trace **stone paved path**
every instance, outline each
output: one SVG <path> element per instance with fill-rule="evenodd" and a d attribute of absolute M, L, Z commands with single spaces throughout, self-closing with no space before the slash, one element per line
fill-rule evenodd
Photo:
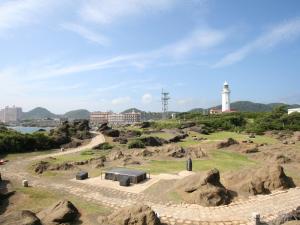
<path fill-rule="evenodd" d="M 143 202 L 151 207 L 156 212 L 160 215 L 161 220 L 165 223 L 173 225 L 185 225 L 189 224 L 196 225 L 210 225 L 251 224 L 251 216 L 253 212 L 261 213 L 262 220 L 268 222 L 276 218 L 278 215 L 286 213 L 300 206 L 300 188 L 295 188 L 283 191 L 274 192 L 269 195 L 253 197 L 246 201 L 235 202 L 227 206 L 215 207 L 203 207 L 198 205 L 165 203 L 155 200 L 148 196 L 146 196 L 142 193 L 136 194 L 113 189 L 75 182 L 69 180 L 65 180 L 57 183 L 50 182 L 46 179 L 31 175 L 24 170 L 26 163 L 23 161 L 14 162 L 8 167 L 0 167 L 4 178 L 6 178 L 21 180 L 25 178 L 29 180 L 31 185 L 37 187 L 41 187 L 71 194 L 90 202 L 103 205 L 114 208 L 118 208 Z M 77 148 L 71 151 L 78 151 Z M 49 157 L 49 154 L 42 157 Z M 69 151 L 63 153 L 70 153 Z M 18 172 L 14 170 L 17 168 Z"/>

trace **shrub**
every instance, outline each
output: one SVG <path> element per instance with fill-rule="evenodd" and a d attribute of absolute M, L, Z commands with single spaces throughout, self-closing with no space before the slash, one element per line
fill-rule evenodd
<path fill-rule="evenodd" d="M 94 147 L 93 149 L 102 150 L 108 150 L 113 148 L 113 146 L 106 142 L 105 142 L 103 143 L 102 143 Z"/>
<path fill-rule="evenodd" d="M 128 145 L 129 150 L 130 149 L 135 148 L 145 148 L 145 144 L 140 140 L 135 140 L 131 141 Z"/>

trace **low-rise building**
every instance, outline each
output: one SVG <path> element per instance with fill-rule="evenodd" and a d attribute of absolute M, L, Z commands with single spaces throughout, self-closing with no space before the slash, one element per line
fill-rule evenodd
<path fill-rule="evenodd" d="M 105 123 L 108 123 L 108 116 L 112 113 L 108 112 L 92 112 L 90 115 L 90 123 L 93 125 L 97 125 Z"/>
<path fill-rule="evenodd" d="M 133 124 L 137 123 L 141 121 L 141 113 L 133 111 L 129 113 L 122 113 L 102 112 L 92 112 L 90 115 L 90 123 L 93 125 L 97 125 L 105 123 L 107 123 L 111 125 L 116 125 Z"/>
<path fill-rule="evenodd" d="M 108 117 L 108 123 L 111 125 L 121 125 L 125 124 L 125 116 L 123 114 L 115 113 L 111 113 L 113 114 L 109 114 Z"/>
<path fill-rule="evenodd" d="M 290 114 L 296 112 L 300 113 L 300 108 L 294 108 L 292 109 L 288 109 L 288 114 Z"/>
<path fill-rule="evenodd" d="M 136 113 L 133 109 L 133 111 L 129 113 L 124 113 L 124 120 L 125 124 L 133 124 L 137 123 L 141 121 L 141 113 L 137 112 Z"/>

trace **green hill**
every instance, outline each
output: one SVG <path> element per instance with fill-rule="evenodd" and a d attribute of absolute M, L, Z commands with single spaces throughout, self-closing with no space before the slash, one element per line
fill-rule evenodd
<path fill-rule="evenodd" d="M 76 110 L 70 111 L 68 112 L 63 115 L 64 118 L 67 118 L 71 120 L 76 119 L 89 119 L 90 115 L 90 112 L 88 110 L 84 109 L 78 109 L 80 110 Z"/>
<path fill-rule="evenodd" d="M 59 118 L 59 116 L 50 112 L 50 111 L 46 109 L 41 107 L 38 107 L 33 109 L 28 112 L 24 112 L 22 116 L 22 119 L 36 119 L 55 118 Z"/>
<path fill-rule="evenodd" d="M 242 112 L 268 112 L 272 111 L 272 109 L 278 106 L 284 105 L 288 107 L 286 108 L 295 108 L 300 107 L 300 105 L 294 104 L 295 105 L 290 105 L 282 103 L 272 103 L 266 104 L 260 103 L 256 103 L 249 101 L 239 101 L 231 103 L 231 109 L 233 109 Z M 214 108 L 221 109 L 221 105 L 219 105 L 215 107 L 211 107 Z"/>

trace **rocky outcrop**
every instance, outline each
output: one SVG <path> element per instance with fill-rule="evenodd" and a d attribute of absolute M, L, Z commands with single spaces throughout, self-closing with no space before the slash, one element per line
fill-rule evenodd
<path fill-rule="evenodd" d="M 249 193 L 254 195 L 261 194 L 269 194 L 272 190 L 281 189 L 286 189 L 294 187 L 295 185 L 292 179 L 285 174 L 283 168 L 279 165 L 271 165 L 271 166 L 260 169 L 253 175 L 248 185 L 248 191 Z"/>
<path fill-rule="evenodd" d="M 174 137 L 170 139 L 169 138 L 169 142 L 173 142 L 174 143 L 179 142 L 189 136 L 187 135 L 189 134 L 184 134 L 180 135 L 177 135 Z"/>
<path fill-rule="evenodd" d="M 228 138 L 227 141 L 221 142 L 217 144 L 217 148 L 219 149 L 228 147 L 232 145 L 238 144 L 240 143 L 232 138 Z"/>
<path fill-rule="evenodd" d="M 177 191 L 187 203 L 195 204 L 199 204 L 203 206 L 217 206 L 229 204 L 232 198 L 230 192 L 221 184 L 220 179 L 220 174 L 217 169 L 213 169 L 204 176 L 198 173 L 199 174 L 192 175 L 180 181 L 181 183 Z"/>
<path fill-rule="evenodd" d="M 120 135 L 120 131 L 115 129 L 113 129 L 109 128 L 111 129 L 107 129 L 101 132 L 103 133 L 103 134 L 109 137 L 119 137 Z"/>
<path fill-rule="evenodd" d="M 166 140 L 161 139 L 161 138 L 149 136 L 150 137 L 145 137 L 138 139 L 146 146 L 162 146 L 165 142 L 166 144 Z"/>
<path fill-rule="evenodd" d="M 43 224 L 47 224 L 56 223 L 60 224 L 65 223 L 69 223 L 75 221 L 76 221 L 80 214 L 79 213 L 76 207 L 69 201 L 65 200 L 61 200 L 50 207 L 38 213 L 37 216 L 39 217 Z"/>
<path fill-rule="evenodd" d="M 116 211 L 110 215 L 104 218 L 100 222 L 101 225 L 161 225 L 161 223 L 159 219 L 156 215 L 154 211 L 149 207 L 144 205 L 133 205 L 135 206 L 126 207 Z"/>
<path fill-rule="evenodd" d="M 3 225 L 42 225 L 42 224 L 39 218 L 33 212 L 26 210 L 21 210 L 23 211 L 14 212 L 7 215 L 2 218 L 0 218 L 0 224 Z"/>
<path fill-rule="evenodd" d="M 118 150 L 114 151 L 112 151 L 109 155 L 108 157 L 111 161 L 120 159 L 124 158 L 124 155 L 122 151 Z"/>
<path fill-rule="evenodd" d="M 196 123 L 192 122 L 187 122 L 185 123 L 181 125 L 180 124 L 180 129 L 184 129 L 192 127 L 196 125 Z"/>
<path fill-rule="evenodd" d="M 273 224 L 275 225 L 279 225 L 283 224 L 285 225 L 289 222 L 293 221 L 295 222 L 299 222 L 297 223 L 291 223 L 289 224 L 293 224 L 295 225 L 300 224 L 300 208 L 299 206 L 296 210 L 292 210 L 292 211 L 284 215 L 282 215 L 276 218 Z"/>

